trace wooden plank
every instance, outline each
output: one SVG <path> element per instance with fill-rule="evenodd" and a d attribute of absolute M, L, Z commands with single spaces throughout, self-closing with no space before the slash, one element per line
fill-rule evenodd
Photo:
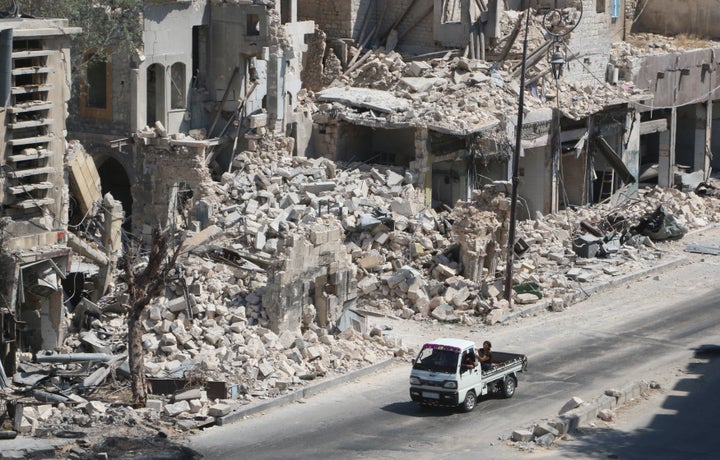
<path fill-rule="evenodd" d="M 516 39 L 519 34 L 524 17 L 525 14 L 529 14 L 529 12 L 527 11 L 520 15 L 513 29 L 509 35 L 506 43 L 497 60 L 499 62 L 503 62 L 507 57 Z"/>
<path fill-rule="evenodd" d="M 82 213 L 86 213 L 93 207 L 94 203 L 101 200 L 100 179 L 92 159 L 86 152 L 79 152 L 74 158 L 70 165 L 70 184 L 81 211 Z"/>
<path fill-rule="evenodd" d="M 598 136 L 595 139 L 598 150 L 608 161 L 611 166 L 620 176 L 624 183 L 632 183 L 637 182 L 635 178 L 623 162 L 622 159 L 607 142 L 604 138 Z"/>

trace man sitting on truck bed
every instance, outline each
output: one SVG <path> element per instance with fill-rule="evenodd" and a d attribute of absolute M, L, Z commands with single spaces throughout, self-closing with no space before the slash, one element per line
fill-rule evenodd
<path fill-rule="evenodd" d="M 492 361 L 491 342 L 487 340 L 483 342 L 483 347 L 478 353 L 478 358 L 480 362 L 482 371 L 487 371 L 492 369 Z"/>

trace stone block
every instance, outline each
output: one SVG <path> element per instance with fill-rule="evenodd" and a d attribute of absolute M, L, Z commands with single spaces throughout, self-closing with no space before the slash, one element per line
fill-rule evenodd
<path fill-rule="evenodd" d="M 257 367 L 259 375 L 261 378 L 265 379 L 269 377 L 273 374 L 275 373 L 275 368 L 266 361 L 263 361 L 259 363 Z"/>
<path fill-rule="evenodd" d="M 551 433 L 547 433 L 541 436 L 540 436 L 535 439 L 535 443 L 540 446 L 547 447 L 551 446 L 554 443 L 556 436 Z"/>
<path fill-rule="evenodd" d="M 428 62 L 424 61 L 416 60 L 418 61 L 411 61 L 407 66 L 405 70 L 408 75 L 414 77 L 418 77 L 422 76 L 426 72 L 432 70 L 432 66 Z"/>
<path fill-rule="evenodd" d="M 359 290 L 365 294 L 372 292 L 378 289 L 379 283 L 377 277 L 373 276 L 366 276 L 358 282 L 357 286 Z"/>
<path fill-rule="evenodd" d="M 190 409 L 190 413 L 196 414 L 198 413 L 202 410 L 203 406 L 203 402 L 199 399 L 193 399 L 188 402 Z"/>
<path fill-rule="evenodd" d="M 443 280 L 453 276 L 457 275 L 457 271 L 449 266 L 443 264 L 439 264 L 433 269 L 432 273 L 434 278 L 439 280 Z"/>
<path fill-rule="evenodd" d="M 309 193 L 316 195 L 324 192 L 331 191 L 335 190 L 336 184 L 334 181 L 316 181 L 318 182 L 306 183 L 300 184 L 300 190 L 304 192 Z"/>
<path fill-rule="evenodd" d="M 584 403 L 584 402 L 581 398 L 577 397 L 573 397 L 563 405 L 559 412 L 559 414 L 563 414 L 572 410 L 578 407 Z"/>
<path fill-rule="evenodd" d="M 432 310 L 431 315 L 434 318 L 440 321 L 451 321 L 454 317 L 454 308 L 447 304 L 442 304 Z"/>
<path fill-rule="evenodd" d="M 182 393 L 175 394 L 174 399 L 175 402 L 186 400 L 199 399 L 201 396 L 201 389 L 197 388 L 196 389 L 192 389 L 181 392 Z"/>
<path fill-rule="evenodd" d="M 525 305 L 535 303 L 539 300 L 538 296 L 532 293 L 521 293 L 515 295 L 515 300 L 517 304 Z"/>
<path fill-rule="evenodd" d="M 367 270 L 371 270 L 380 266 L 384 264 L 385 262 L 384 258 L 378 252 L 374 251 L 370 251 L 367 255 L 357 260 L 356 263 L 362 268 Z"/>
<path fill-rule="evenodd" d="M 533 430 L 534 436 L 539 437 L 549 433 L 556 437 L 559 436 L 559 431 L 554 427 L 548 423 L 538 423 Z"/>
<path fill-rule="evenodd" d="M 166 405 L 164 409 L 166 415 L 171 416 L 176 416 L 184 412 L 190 411 L 190 407 L 188 401 L 182 401 L 175 403 Z"/>
<path fill-rule="evenodd" d="M 100 415 L 105 413 L 107 409 L 106 405 L 100 401 L 89 401 L 85 407 L 85 412 L 89 415 Z"/>
<path fill-rule="evenodd" d="M 511 439 L 516 442 L 529 442 L 533 440 L 533 434 L 531 431 L 527 430 L 514 430 L 511 436 Z"/>
<path fill-rule="evenodd" d="M 221 417 L 226 415 L 232 411 L 232 406 L 228 404 L 220 403 L 221 404 L 216 404 L 212 406 L 208 409 L 208 415 L 215 417 Z"/>
<path fill-rule="evenodd" d="M 305 354 L 308 361 L 312 361 L 321 358 L 323 353 L 323 350 L 321 346 L 308 346 L 310 347 L 306 347 L 304 354 Z"/>
<path fill-rule="evenodd" d="M 498 323 L 502 321 L 505 315 L 505 310 L 501 308 L 495 308 L 489 311 L 485 318 L 485 324 L 492 325 Z"/>
<path fill-rule="evenodd" d="M 184 296 L 179 296 L 179 297 L 172 299 L 168 301 L 167 307 L 171 312 L 176 313 L 180 312 L 187 311 L 188 305 L 186 300 Z"/>
<path fill-rule="evenodd" d="M 163 408 L 164 404 L 163 400 L 157 399 L 148 399 L 146 402 L 146 408 L 161 411 Z"/>

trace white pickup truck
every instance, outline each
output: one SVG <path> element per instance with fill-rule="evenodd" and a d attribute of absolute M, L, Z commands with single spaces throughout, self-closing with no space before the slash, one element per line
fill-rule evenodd
<path fill-rule="evenodd" d="M 492 351 L 492 368 L 486 371 L 481 370 L 480 363 L 475 360 L 475 343 L 467 340 L 444 338 L 424 344 L 416 359 L 414 359 L 410 379 L 410 393 L 411 399 L 424 405 L 459 406 L 467 413 L 473 410 L 479 397 L 491 391 L 500 391 L 507 398 L 513 397 L 518 383 L 517 373 L 525 371 L 527 366 L 526 355 Z M 463 364 L 463 358 L 475 363 L 475 367 L 468 367 Z"/>

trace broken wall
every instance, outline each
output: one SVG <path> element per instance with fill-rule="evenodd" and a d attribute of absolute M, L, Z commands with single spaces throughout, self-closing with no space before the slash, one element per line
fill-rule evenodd
<path fill-rule="evenodd" d="M 720 48 L 714 47 L 683 52 L 644 56 L 628 59 L 626 66 L 620 69 L 620 78 L 627 81 L 632 81 L 637 88 L 650 91 L 653 95 L 652 106 L 639 106 L 644 110 L 650 110 L 654 107 L 663 108 L 684 105 L 691 102 L 701 102 L 710 99 L 720 99 L 720 92 L 717 76 L 720 64 L 713 58 L 720 52 Z"/>
<path fill-rule="evenodd" d="M 197 218 L 199 205 L 207 194 L 212 181 L 208 170 L 204 163 L 206 146 L 194 147 L 168 143 L 166 139 L 158 139 L 155 144 L 149 141 L 147 145 L 136 145 L 137 152 L 134 156 L 136 163 L 135 168 L 136 174 L 132 179 L 132 191 L 135 205 L 133 211 L 133 232 L 150 241 L 152 226 L 176 225 L 182 218 L 188 224 Z M 185 196 L 187 200 L 179 199 L 179 195 Z"/>
<path fill-rule="evenodd" d="M 353 38 L 357 43 L 370 47 L 385 46 L 392 29 L 398 34 L 389 40 L 392 43 L 398 42 L 398 49 L 416 53 L 438 49 L 437 40 L 447 40 L 447 32 L 436 33 L 441 15 L 433 12 L 441 2 L 434 0 L 402 0 L 382 2 L 370 0 L 344 0 L 340 1 L 320 0 L 307 0 L 299 2 L 298 14 L 301 19 L 313 19 L 320 29 L 327 33 L 329 38 Z M 452 24 L 454 20 L 448 20 L 447 24 Z M 457 14 L 450 18 L 457 17 L 461 16 Z"/>
<path fill-rule="evenodd" d="M 308 320 L 302 317 L 310 312 L 315 317 L 311 305 L 315 307 L 317 324 L 322 326 L 333 325 L 339 320 L 343 310 L 352 303 L 357 296 L 357 283 L 355 279 L 355 267 L 344 245 L 345 234 L 342 225 L 333 218 L 324 218 L 309 227 L 305 233 L 297 233 L 284 236 L 278 245 L 279 256 L 276 264 L 268 274 L 268 283 L 262 300 L 269 319 L 271 329 L 277 333 L 284 331 L 297 331 Z"/>
<path fill-rule="evenodd" d="M 720 11 L 717 7 L 717 2 L 713 0 L 685 0 L 680 3 L 673 0 L 654 0 L 650 1 L 638 2 L 638 12 L 631 32 L 648 32 L 666 35 L 674 35 L 685 34 L 691 36 L 713 39 L 720 38 L 720 30 L 716 27 L 720 19 Z"/>

